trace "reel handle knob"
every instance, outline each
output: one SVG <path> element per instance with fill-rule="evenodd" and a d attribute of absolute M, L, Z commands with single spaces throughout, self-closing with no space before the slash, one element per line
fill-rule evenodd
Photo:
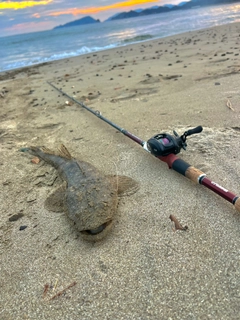
<path fill-rule="evenodd" d="M 194 134 L 196 134 L 202 132 L 203 129 L 202 126 L 198 126 L 198 127 L 191 129 L 185 132 L 185 135 L 188 136 Z"/>

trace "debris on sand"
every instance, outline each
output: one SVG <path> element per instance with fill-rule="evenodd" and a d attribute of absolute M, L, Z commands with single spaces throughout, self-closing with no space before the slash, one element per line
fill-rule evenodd
<path fill-rule="evenodd" d="M 185 226 L 183 227 L 174 215 L 171 214 L 169 217 L 171 221 L 173 221 L 175 225 L 175 231 L 177 230 L 181 230 L 186 231 L 188 228 L 188 226 Z"/>
<path fill-rule="evenodd" d="M 226 105 L 230 110 L 234 111 L 234 109 L 233 109 L 231 101 L 228 99 L 226 103 Z"/>

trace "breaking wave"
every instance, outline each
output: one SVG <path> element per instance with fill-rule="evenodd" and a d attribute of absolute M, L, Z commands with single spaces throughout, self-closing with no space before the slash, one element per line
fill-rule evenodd
<path fill-rule="evenodd" d="M 149 40 L 155 37 L 149 34 L 142 34 L 144 35 L 140 35 L 130 38 L 125 39 L 121 42 L 126 44 L 127 42 L 128 44 L 131 43 L 143 41 Z"/>
<path fill-rule="evenodd" d="M 111 44 L 104 47 L 95 47 L 91 48 L 84 46 L 78 50 L 66 52 L 62 52 L 57 54 L 55 54 L 48 56 L 42 56 L 29 58 L 26 60 L 11 62 L 8 63 L 1 67 L 0 65 L 0 72 L 9 70 L 14 69 L 30 66 L 47 62 L 73 57 L 83 55 L 88 53 L 101 51 L 109 49 L 114 48 L 118 45 L 114 44 Z"/>

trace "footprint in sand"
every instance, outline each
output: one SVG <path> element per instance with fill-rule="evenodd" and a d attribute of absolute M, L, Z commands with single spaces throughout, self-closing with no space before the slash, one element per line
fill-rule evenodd
<path fill-rule="evenodd" d="M 137 88 L 126 91 L 122 91 L 118 96 L 112 98 L 111 101 L 112 102 L 120 101 L 123 100 L 127 100 L 135 98 L 140 96 L 153 94 L 158 92 L 157 88 Z"/>
<path fill-rule="evenodd" d="M 51 123 L 45 124 L 41 126 L 36 127 L 36 129 L 50 129 L 59 128 L 57 127 L 67 124 L 63 122 L 59 123 Z"/>
<path fill-rule="evenodd" d="M 204 128 L 202 133 L 196 136 L 191 136 L 192 142 L 193 147 L 194 145 L 194 152 L 202 153 L 203 154 L 209 158 L 212 158 L 221 151 L 222 152 L 226 152 L 226 148 L 230 147 L 232 144 L 234 139 L 238 140 L 239 138 L 239 132 L 240 128 L 235 129 L 235 127 L 233 128 Z"/>
<path fill-rule="evenodd" d="M 166 75 L 164 76 L 160 74 L 157 76 L 151 76 L 150 74 L 146 74 L 146 79 L 145 79 L 139 82 L 142 84 L 151 84 L 158 83 L 163 80 L 176 80 L 180 77 L 182 77 L 182 75 Z"/>
<path fill-rule="evenodd" d="M 152 76 L 148 74 L 146 75 L 146 79 L 145 79 L 139 82 L 142 84 L 150 84 L 159 83 L 161 78 L 160 76 Z"/>

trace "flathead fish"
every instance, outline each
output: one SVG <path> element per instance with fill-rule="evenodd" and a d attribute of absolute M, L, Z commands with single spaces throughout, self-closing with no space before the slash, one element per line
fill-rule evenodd
<path fill-rule="evenodd" d="M 66 181 L 66 187 L 64 190 L 64 197 L 57 197 L 58 191 L 52 194 L 45 202 L 47 208 L 54 211 L 60 211 L 59 208 L 64 207 L 66 212 L 70 219 L 74 221 L 76 227 L 80 232 L 83 237 L 87 240 L 95 241 L 100 240 L 106 236 L 111 229 L 118 205 L 119 197 L 125 193 L 129 194 L 138 190 L 138 183 L 131 178 L 124 176 L 105 175 L 92 165 L 87 162 L 74 159 L 64 145 L 61 145 L 57 153 L 43 147 L 41 148 L 34 147 L 26 148 L 26 150 L 53 166 L 58 172 L 61 178 Z M 53 209 L 56 205 L 56 210 Z"/>

